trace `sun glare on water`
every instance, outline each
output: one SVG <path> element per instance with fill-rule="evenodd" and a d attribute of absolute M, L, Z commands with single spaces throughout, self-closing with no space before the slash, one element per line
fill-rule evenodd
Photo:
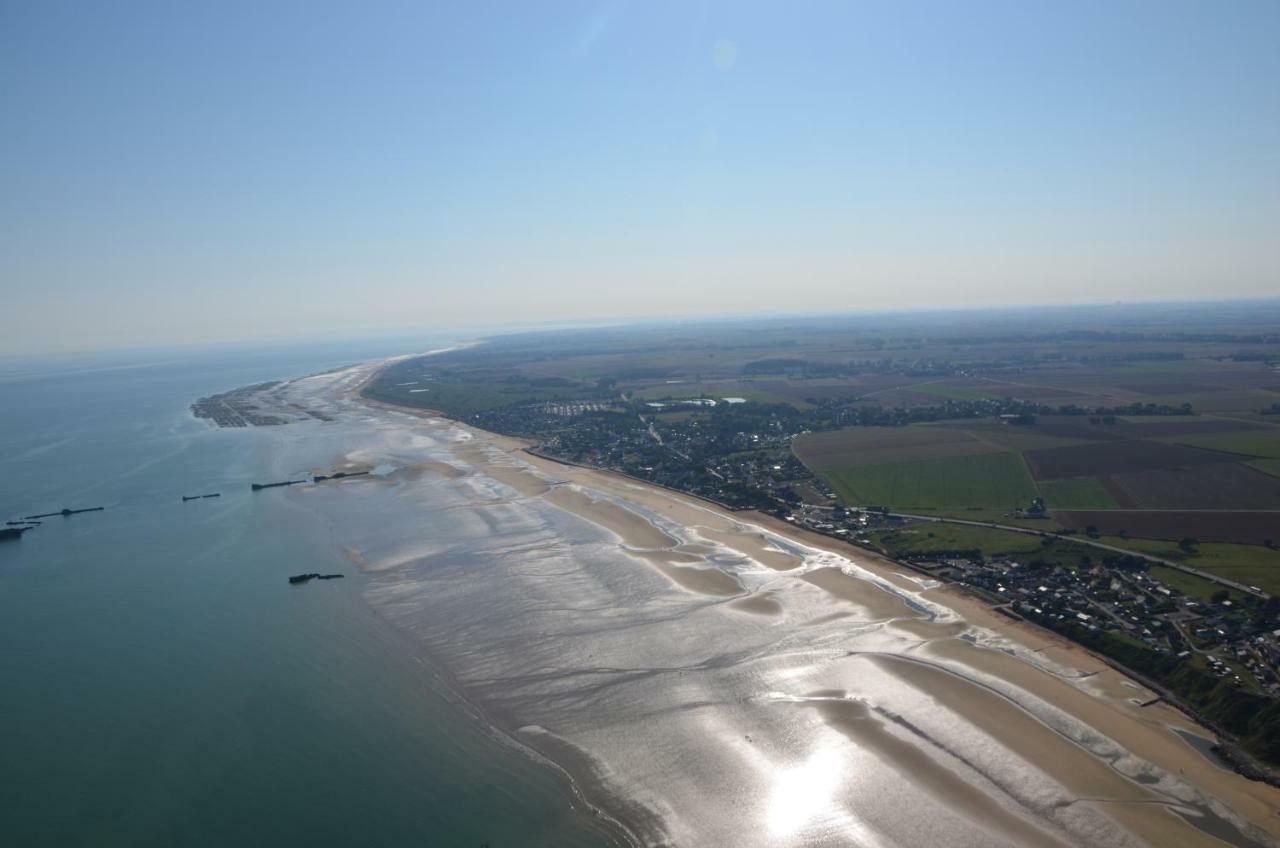
<path fill-rule="evenodd" d="M 845 811 L 838 809 L 833 802 L 836 790 L 842 781 L 843 764 L 837 751 L 830 748 L 815 750 L 802 764 L 778 772 L 765 812 L 767 824 L 771 833 L 778 837 L 794 835 L 818 823 L 828 823 L 832 818 L 845 818 Z"/>

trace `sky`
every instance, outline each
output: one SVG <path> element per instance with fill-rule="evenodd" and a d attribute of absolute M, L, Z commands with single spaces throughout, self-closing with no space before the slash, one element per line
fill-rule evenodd
<path fill-rule="evenodd" d="M 924 307 L 1280 296 L 1280 2 L 1254 2 L 909 2 L 370 2 L 0 2 L 0 354 L 277 339 L 514 323 Z"/>

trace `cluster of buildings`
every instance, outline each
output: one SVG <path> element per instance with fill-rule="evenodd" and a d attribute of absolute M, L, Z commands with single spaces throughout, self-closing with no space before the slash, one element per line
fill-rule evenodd
<path fill-rule="evenodd" d="M 967 554 L 905 555 L 896 558 L 904 564 L 943 580 L 968 585 L 1000 608 L 1062 632 L 1077 628 L 1096 633 L 1105 632 L 1160 655 L 1190 662 L 1217 677 L 1254 692 L 1280 697 L 1280 600 L 1266 601 L 1221 591 L 1208 598 L 1190 596 L 1150 574 L 1138 560 L 1118 558 L 1067 567 L 1024 556 L 983 556 L 981 550 Z M 786 517 L 797 526 L 874 547 L 872 535 L 876 530 L 903 529 L 913 520 L 888 514 L 883 508 L 857 509 L 799 506 Z"/>
<path fill-rule="evenodd" d="M 616 409 L 616 405 L 608 402 L 594 401 L 567 401 L 565 402 L 549 402 L 536 405 L 532 408 L 545 414 L 564 418 L 571 417 L 593 412 L 603 412 Z"/>
<path fill-rule="evenodd" d="M 1016 614 L 1063 631 L 1071 624 L 1092 631 L 1107 631 L 1164 655 L 1174 656 L 1201 666 L 1213 674 L 1254 691 L 1280 695 L 1280 623 L 1260 610 L 1245 607 L 1242 600 L 1232 600 L 1224 590 L 1207 599 L 1195 599 L 1143 571 L 1095 564 L 1087 568 L 1035 567 L 1006 557 L 989 560 L 943 559 L 933 563 L 915 563 L 941 576 L 974 587 L 1003 602 Z"/>
<path fill-rule="evenodd" d="M 487 429 L 538 438 L 540 453 L 559 459 L 614 470 L 657 484 L 712 500 L 734 509 L 751 508 L 780 512 L 801 501 L 796 486 L 826 489 L 826 485 L 801 464 L 789 450 L 794 424 L 779 412 L 762 411 L 735 398 L 705 399 L 678 405 L 682 410 L 719 407 L 718 415 L 671 416 L 669 404 L 658 407 L 647 401 L 632 401 L 628 406 L 599 402 L 555 402 L 498 410 L 475 416 L 475 423 Z"/>
<path fill-rule="evenodd" d="M 193 416 L 210 420 L 220 427 L 234 428 L 253 426 L 271 426 L 289 423 L 288 419 L 264 411 L 260 406 L 269 391 L 279 385 L 278 381 L 240 388 L 226 393 L 201 398 L 191 405 Z M 278 403 L 280 399 L 273 398 Z"/>

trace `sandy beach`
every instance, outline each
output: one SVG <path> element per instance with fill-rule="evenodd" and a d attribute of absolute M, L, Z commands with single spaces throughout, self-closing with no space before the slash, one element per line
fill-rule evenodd
<path fill-rule="evenodd" d="M 402 410 L 358 399 L 359 370 L 297 385 L 351 423 L 351 445 L 341 461 L 396 466 L 385 478 L 347 485 L 342 493 L 289 493 L 337 516 L 334 531 L 346 555 L 373 576 L 368 599 L 449 669 L 460 692 L 505 732 L 568 771 L 588 802 L 624 823 L 639 844 L 682 845 L 1275 845 L 1280 834 L 1280 791 L 1219 768 L 1174 731 L 1209 734 L 1164 703 L 1141 707 L 1151 694 L 1070 642 L 997 614 L 976 599 L 852 546 L 759 514 L 739 514 L 610 472 L 565 465 L 527 453 L 521 440 L 479 431 L 420 410 Z M 399 530 L 374 534 L 359 523 L 377 515 Z"/>

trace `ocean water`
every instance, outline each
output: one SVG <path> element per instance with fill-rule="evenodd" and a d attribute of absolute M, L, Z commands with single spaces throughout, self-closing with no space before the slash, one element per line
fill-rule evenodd
<path fill-rule="evenodd" d="M 392 342 L 46 359 L 0 362 L 0 510 L 5 520 L 70 507 L 106 506 L 106 511 L 48 520 L 20 540 L 0 543 L 0 844 L 125 846 L 284 845 L 603 846 L 615 841 L 576 799 L 562 775 L 491 731 L 454 693 L 418 646 L 374 611 L 363 595 L 369 580 L 335 550 L 323 515 L 275 493 L 250 493 L 249 483 L 296 471 L 289 427 L 219 430 L 190 416 L 187 405 L 198 396 L 260 381 L 295 376 L 414 349 L 412 342 Z M 286 575 L 312 571 L 345 573 L 344 579 L 290 587 Z M 219 499 L 181 503 L 180 495 L 221 491 Z M 421 350 L 444 340 L 416 340 Z"/>

